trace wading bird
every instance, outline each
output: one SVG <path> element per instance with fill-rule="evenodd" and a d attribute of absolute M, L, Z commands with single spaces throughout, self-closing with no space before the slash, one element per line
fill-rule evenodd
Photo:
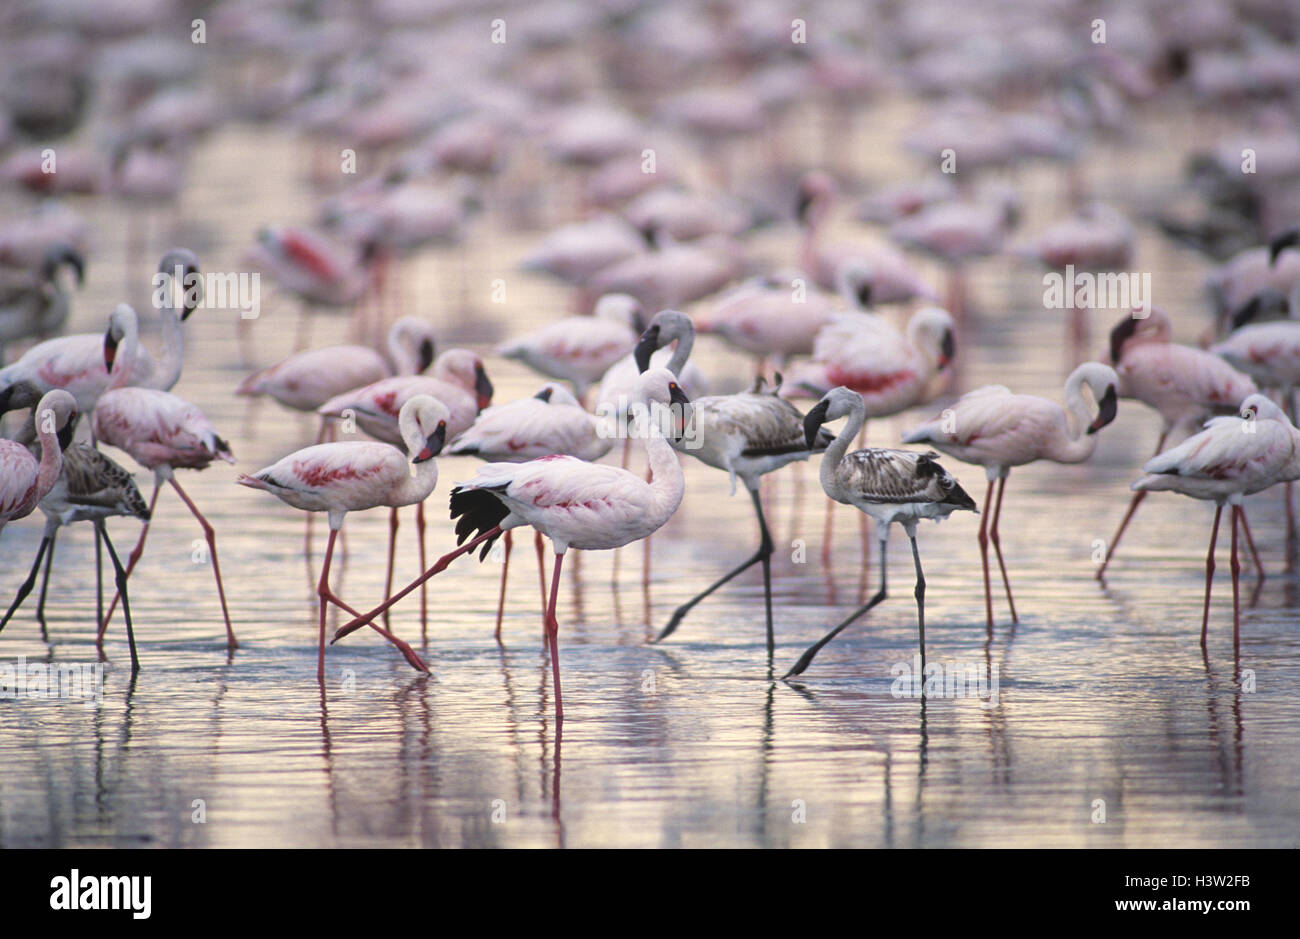
<path fill-rule="evenodd" d="M 967 393 L 939 416 L 903 435 L 903 443 L 927 443 L 962 462 L 984 466 L 989 484 L 979 530 L 988 630 L 992 632 L 993 618 L 987 543 L 993 543 L 1014 623 L 1018 619 L 1000 546 L 999 525 L 1002 499 L 1010 469 L 1043 459 L 1065 464 L 1084 462 L 1096 448 L 1095 433 L 1115 419 L 1119 378 L 1111 367 L 1092 361 L 1075 368 L 1064 385 L 1065 408 L 1047 398 L 1013 393 L 1003 385 L 988 385 Z M 1091 391 L 1098 407 L 1093 418 L 1081 391 L 1085 384 Z M 998 498 L 993 501 L 995 484 Z"/>
<path fill-rule="evenodd" d="M 609 550 L 643 539 L 664 525 L 679 507 L 684 491 L 684 479 L 677 455 L 659 427 L 664 407 L 690 405 L 671 371 L 654 367 L 642 375 L 636 387 L 637 400 L 642 406 L 637 432 L 643 439 L 652 477 L 647 481 L 623 469 L 564 456 L 551 456 L 521 464 L 497 463 L 484 465 L 473 479 L 451 490 L 451 512 L 461 546 L 440 559 L 417 579 L 379 607 L 339 628 L 333 642 L 366 624 L 447 566 L 452 560 L 483 546 L 482 558 L 492 543 L 503 532 L 529 524 L 550 539 L 556 556 L 546 617 L 558 721 L 563 718 L 558 652 L 558 624 L 555 613 L 563 557 L 569 549 Z M 682 432 L 671 411 L 672 433 Z"/>
<path fill-rule="evenodd" d="M 24 446 L 16 441 L 0 439 L 0 533 L 8 522 L 24 518 L 31 513 L 56 484 L 62 469 L 63 456 L 58 437 L 60 430 L 75 424 L 78 414 L 75 399 L 67 392 L 56 390 L 45 393 L 37 404 L 35 427 L 42 451 L 39 459 Z"/>
<path fill-rule="evenodd" d="M 366 441 L 328 442 L 301 449 L 250 476 L 241 474 L 235 481 L 248 487 L 267 491 L 289 505 L 307 512 L 328 512 L 330 534 L 317 590 L 319 607 L 318 681 L 324 681 L 325 620 L 327 603 L 331 602 L 355 616 L 360 615 L 334 594 L 329 584 L 329 572 L 336 539 L 347 513 L 383 506 L 398 507 L 423 501 L 435 489 L 438 473 L 435 459 L 446 440 L 448 411 L 443 403 L 427 395 L 415 395 L 402 406 L 398 421 L 410 467 L 403 451 L 385 443 Z M 415 669 L 428 673 L 428 668 L 407 643 L 372 622 L 370 626 L 395 645 Z"/>
<path fill-rule="evenodd" d="M 861 395 L 843 386 L 830 390 L 803 420 L 806 445 L 811 448 L 823 424 L 847 416 L 848 423 L 827 447 L 820 468 L 821 486 L 829 498 L 855 507 L 873 517 L 880 548 L 881 586 L 871 599 L 805 651 L 783 679 L 798 675 L 806 670 L 820 650 L 838 634 L 886 598 L 886 551 L 889 528 L 895 521 L 901 523 L 911 542 L 916 579 L 914 593 L 917 605 L 918 631 L 922 676 L 925 668 L 925 581 L 915 537 L 917 520 L 925 518 L 941 521 L 957 509 L 976 511 L 975 503 L 955 479 L 939 465 L 936 453 L 874 448 L 846 452 L 867 418 Z"/>
<path fill-rule="evenodd" d="M 1300 479 L 1300 434 L 1277 405 L 1259 393 L 1245 399 L 1239 415 L 1210 419 L 1204 430 L 1149 461 L 1143 468 L 1145 475 L 1131 486 L 1137 491 L 1172 491 L 1217 504 L 1207 557 L 1204 607 L 1201 631 L 1201 649 L 1206 651 L 1208 619 L 1218 529 L 1224 503 L 1231 505 L 1231 567 L 1233 596 L 1234 650 L 1239 646 L 1239 571 L 1237 525 L 1243 498 L 1280 482 Z"/>

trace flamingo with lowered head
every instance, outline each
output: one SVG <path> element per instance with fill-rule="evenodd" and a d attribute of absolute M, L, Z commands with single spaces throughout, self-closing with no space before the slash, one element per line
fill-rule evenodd
<path fill-rule="evenodd" d="M 984 466 L 989 484 L 979 530 L 988 629 L 992 633 L 993 619 L 987 543 L 993 542 L 1013 621 L 1018 622 L 1002 552 L 998 526 L 1007 477 L 1012 468 L 1043 459 L 1065 464 L 1079 463 L 1088 459 L 1096 448 L 1096 433 L 1116 417 L 1119 379 L 1113 368 L 1098 362 L 1086 362 L 1073 371 L 1065 383 L 1065 408 L 1051 400 L 1034 395 L 1014 394 L 1004 385 L 988 385 L 969 392 L 938 416 L 903 435 L 903 443 L 927 443 L 963 462 Z M 1098 406 L 1095 417 L 1091 414 L 1081 391 L 1086 384 Z M 998 498 L 993 501 L 995 484 Z"/>
<path fill-rule="evenodd" d="M 39 460 L 23 445 L 13 440 L 0 439 L 0 533 L 8 522 L 23 518 L 30 514 L 56 483 L 62 470 L 63 456 L 58 435 L 65 427 L 75 424 L 78 413 L 75 398 L 69 393 L 58 389 L 44 393 L 37 405 L 35 427 L 42 448 Z"/>
<path fill-rule="evenodd" d="M 524 463 L 496 463 L 484 465 L 473 479 L 452 489 L 451 510 L 459 541 L 475 537 L 440 559 L 412 583 L 377 608 L 341 627 L 334 635 L 335 642 L 372 620 L 458 558 L 482 546 L 485 556 L 492 541 L 506 531 L 529 524 L 550 539 L 556 556 L 546 617 L 558 721 L 564 719 L 558 655 L 558 624 L 555 613 L 563 558 L 569 549 L 610 550 L 647 537 L 664 525 L 677 510 L 684 492 L 684 478 L 676 453 L 664 434 L 681 434 L 689 402 L 669 370 L 654 367 L 642 375 L 637 384 L 637 434 L 643 438 L 651 473 L 649 481 L 620 468 L 554 455 Z"/>

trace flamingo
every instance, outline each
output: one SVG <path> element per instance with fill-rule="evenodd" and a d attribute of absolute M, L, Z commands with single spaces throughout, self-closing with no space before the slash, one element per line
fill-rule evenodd
<path fill-rule="evenodd" d="M 366 624 L 451 563 L 456 558 L 483 546 L 483 556 L 501 533 L 529 524 L 551 540 L 555 558 L 546 618 L 556 702 L 556 721 L 564 720 L 559 670 L 556 607 L 563 557 L 569 549 L 604 550 L 618 548 L 649 536 L 665 524 L 678 508 L 684 492 L 684 477 L 676 454 L 660 427 L 665 408 L 687 409 L 689 401 L 670 370 L 653 367 L 642 375 L 635 388 L 639 408 L 636 432 L 643 440 L 651 472 L 649 481 L 620 468 L 582 461 L 575 457 L 554 455 L 523 463 L 486 463 L 475 477 L 451 490 L 451 513 L 461 546 L 441 558 L 415 581 L 376 608 L 336 630 L 333 643 Z M 681 432 L 685 414 L 681 410 L 671 416 L 673 434 Z"/>
<path fill-rule="evenodd" d="M 1000 543 L 998 526 L 1006 480 L 1012 468 L 1043 459 L 1065 464 L 1084 462 L 1096 450 L 1096 433 L 1116 417 L 1119 377 L 1111 367 L 1097 362 L 1085 362 L 1075 369 L 1064 384 L 1065 408 L 1047 398 L 1013 393 L 1003 385 L 983 386 L 964 395 L 946 411 L 902 436 L 904 443 L 927 443 L 960 461 L 984 467 L 989 484 L 979 530 L 988 629 L 992 634 L 993 618 L 987 543 L 992 540 L 1014 622 L 1018 622 Z M 1081 391 L 1086 384 L 1097 404 L 1097 415 L 1092 417 Z M 995 484 L 998 498 L 993 503 Z"/>
<path fill-rule="evenodd" d="M 922 307 L 909 318 L 905 336 L 881 315 L 862 312 L 846 312 L 834 315 L 814 338 L 813 360 L 795 368 L 781 389 L 782 396 L 820 398 L 833 388 L 842 385 L 861 394 L 868 419 L 888 417 L 928 400 L 933 379 L 948 367 L 956 353 L 952 315 L 938 307 Z M 823 566 L 831 564 L 833 501 L 827 501 L 822 548 Z M 863 527 L 864 555 L 868 545 Z"/>
<path fill-rule="evenodd" d="M 804 230 L 799 256 L 799 267 L 810 274 L 818 285 L 827 289 L 835 289 L 837 275 L 847 261 L 861 261 L 870 272 L 871 298 L 878 303 L 905 302 L 916 298 L 937 301 L 938 297 L 900 252 L 887 245 L 871 246 L 865 244 L 838 242 L 827 244 L 823 242 L 822 232 L 833 208 L 838 188 L 833 178 L 824 172 L 814 171 L 804 176 L 799 185 L 795 216 Z"/>
<path fill-rule="evenodd" d="M 0 533 L 8 522 L 24 518 L 32 512 L 55 484 L 61 474 L 63 457 L 57 434 L 66 427 L 75 424 L 78 413 L 75 399 L 68 391 L 56 390 L 45 393 L 38 402 L 36 413 L 37 438 L 42 446 L 39 460 L 24 446 L 16 441 L 0 439 Z"/>
<path fill-rule="evenodd" d="M 589 389 L 619 360 L 630 354 L 644 325 L 641 321 L 642 309 L 636 298 L 626 294 L 606 294 L 597 301 L 593 316 L 571 316 L 553 322 L 498 347 L 497 354 L 508 359 L 518 360 L 546 377 L 573 382 L 576 396 L 585 399 Z"/>
<path fill-rule="evenodd" d="M 1171 432 L 1180 437 L 1190 433 L 1211 411 L 1237 408 L 1245 398 L 1257 390 L 1253 381 L 1215 354 L 1190 346 L 1171 342 L 1172 329 L 1168 315 L 1153 307 L 1145 317 L 1135 314 L 1123 318 L 1112 330 L 1110 336 L 1110 359 L 1120 379 L 1119 397 L 1137 399 L 1158 411 L 1164 423 L 1153 455 L 1161 453 Z M 1139 489 L 1134 494 L 1118 529 L 1108 545 L 1105 557 L 1095 576 L 1101 581 L 1126 528 L 1148 491 Z"/>
<path fill-rule="evenodd" d="M 438 472 L 434 457 L 440 453 L 447 436 L 449 412 L 443 403 L 427 395 L 415 395 L 402 404 L 398 420 L 405 451 L 384 443 L 364 441 L 322 443 L 296 451 L 252 475 L 239 474 L 235 482 L 271 493 L 287 504 L 308 512 L 328 512 L 330 534 L 317 591 L 319 600 L 318 682 L 324 680 L 325 626 L 327 603 L 331 602 L 355 616 L 360 615 L 332 592 L 328 579 L 335 542 L 347 513 L 383 506 L 394 508 L 424 501 L 436 486 Z M 395 645 L 414 668 L 426 673 L 430 670 L 406 642 L 371 622 L 373 628 Z"/>
<path fill-rule="evenodd" d="M 400 410 L 407 400 L 418 394 L 425 394 L 440 400 L 448 409 L 448 439 L 454 439 L 471 426 L 480 411 L 490 404 L 494 390 L 480 357 L 467 349 L 449 349 L 440 354 L 434 362 L 430 375 L 395 376 L 334 396 L 316 411 L 328 419 L 354 417 L 359 428 L 376 439 L 400 448 L 405 445 L 398 422 Z M 416 520 L 420 565 L 425 565 L 426 525 L 423 502 L 416 504 Z M 397 515 L 395 507 L 390 515 L 389 586 L 395 561 Z M 427 592 L 421 591 L 421 628 L 427 628 Z"/>
<path fill-rule="evenodd" d="M 102 332 L 59 337 L 37 344 L 16 361 L 0 370 L 0 414 L 12 410 L 11 399 L 17 392 L 16 386 L 26 383 L 41 393 L 56 388 L 65 388 L 76 398 L 80 413 L 91 414 L 98 398 L 109 386 L 110 376 L 105 366 Z M 170 291 L 163 291 L 161 313 L 163 351 L 160 358 L 155 359 L 138 343 L 139 327 L 137 314 L 128 304 L 121 304 L 113 311 L 123 330 L 123 336 L 132 335 L 136 353 L 122 379 L 128 384 L 165 390 L 172 388 L 178 380 L 183 366 L 183 346 L 182 323 L 197 309 L 198 293 L 186 290 L 181 309 L 176 308 Z M 176 289 L 199 273 L 198 260 L 189 249 L 174 248 L 162 256 L 158 273 L 168 275 L 168 287 Z M 174 272 L 179 267 L 183 275 L 183 284 L 174 283 Z"/>
<path fill-rule="evenodd" d="M 1243 400 L 1240 416 L 1217 417 L 1206 423 L 1204 430 L 1147 462 L 1142 469 L 1145 475 L 1131 486 L 1136 491 L 1173 491 L 1217 504 L 1207 558 L 1204 606 L 1200 640 L 1203 653 L 1207 648 L 1208 617 L 1218 529 L 1224 503 L 1231 505 L 1231 567 L 1233 591 L 1234 651 L 1239 647 L 1239 571 L 1237 527 L 1244 497 L 1281 482 L 1300 478 L 1300 434 L 1277 405 L 1262 394 L 1254 394 Z"/>
<path fill-rule="evenodd" d="M 827 447 L 819 471 L 821 486 L 831 500 L 850 505 L 874 517 L 880 549 L 881 586 L 876 595 L 805 651 L 783 680 L 803 673 L 821 649 L 842 631 L 886 598 L 886 546 L 891 524 L 900 521 L 911 542 L 916 578 L 914 593 L 917 605 L 919 648 L 923 675 L 925 662 L 925 624 L 924 601 L 926 585 L 916 541 L 916 521 L 926 518 L 941 522 L 957 509 L 977 511 L 974 501 L 937 460 L 938 454 L 869 447 L 848 453 L 848 447 L 868 418 L 862 396 L 843 386 L 832 389 L 808 413 L 802 422 L 807 447 L 811 449 L 823 424 L 847 416 L 848 423 Z"/>
<path fill-rule="evenodd" d="M 43 560 L 45 568 L 37 610 L 37 620 L 44 626 L 44 605 L 59 527 L 81 521 L 90 521 L 96 530 L 97 619 L 102 620 L 102 579 L 100 559 L 100 545 L 106 546 L 115 572 L 116 587 L 122 598 L 133 675 L 140 671 L 127 592 L 127 574 L 108 535 L 105 520 L 115 516 L 128 516 L 148 521 L 149 509 L 127 470 L 92 446 L 82 443 L 70 443 L 72 426 L 68 424 L 63 431 L 63 459 L 60 477 L 38 505 L 46 517 L 46 525 L 32 568 L 0 624 L 1 630 L 32 590 Z"/>
<path fill-rule="evenodd" d="M 568 455 L 589 462 L 600 459 L 612 448 L 613 436 L 609 427 L 586 412 L 576 398 L 559 384 L 548 383 L 534 396 L 487 408 L 479 416 L 473 425 L 455 440 L 449 451 L 452 456 L 476 456 L 488 462 L 523 462 L 549 455 Z M 499 642 L 504 608 L 509 559 L 512 548 L 512 534 L 507 530 L 504 540 L 504 553 L 495 636 Z M 537 532 L 536 541 L 543 604 L 546 596 L 544 557 L 541 534 Z"/>
<path fill-rule="evenodd" d="M 674 443 L 676 448 L 692 455 L 705 464 L 728 473 L 734 496 L 737 478 L 743 482 L 751 498 L 760 529 L 760 544 L 755 554 L 678 608 L 655 640 L 659 642 L 673 633 L 687 614 L 702 600 L 756 563 L 763 565 L 766 637 L 769 656 L 774 652 L 774 639 L 771 585 L 771 556 L 775 547 L 764 517 L 760 491 L 761 477 L 790 463 L 807 459 L 813 447 L 804 440 L 802 415 L 791 403 L 763 390 L 761 379 L 752 390 L 732 395 L 700 397 L 692 402 L 691 434 Z M 690 319 L 678 311 L 664 311 L 655 316 L 638 344 L 635 355 L 641 370 L 649 369 L 653 352 L 677 339 L 680 353 L 683 337 L 691 333 Z"/>
<path fill-rule="evenodd" d="M 6 343 L 34 336 L 40 339 L 47 339 L 60 331 L 69 316 L 70 300 L 57 275 L 65 264 L 75 272 L 78 287 L 84 283 L 85 262 L 80 253 L 71 244 L 57 243 L 49 248 L 41 264 L 32 276 L 25 277 L 20 281 L 0 285 L 0 362 L 4 362 L 4 348 Z"/>
<path fill-rule="evenodd" d="M 226 629 L 228 649 L 238 648 L 228 612 L 216 549 L 215 530 L 178 482 L 173 473 L 176 468 L 203 470 L 217 458 L 233 465 L 235 461 L 228 444 L 218 434 L 208 418 L 193 404 L 167 391 L 125 385 L 138 352 L 138 334 L 130 327 L 133 317 L 130 308 L 120 304 L 111 317 L 103 341 L 104 368 L 112 376 L 107 390 L 100 396 L 93 412 L 93 427 L 96 439 L 126 452 L 143 467 L 154 472 L 155 486 L 149 505 L 150 520 L 144 524 L 138 541 L 127 560 L 126 575 L 128 579 L 141 555 L 162 485 L 168 482 L 201 525 L 209 550 Z M 99 628 L 100 641 L 121 595 L 119 590 Z"/>

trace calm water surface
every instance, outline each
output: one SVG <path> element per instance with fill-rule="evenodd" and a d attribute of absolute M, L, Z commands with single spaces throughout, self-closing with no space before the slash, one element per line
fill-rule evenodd
<path fill-rule="evenodd" d="M 878 557 L 863 571 L 857 518 L 838 508 L 831 571 L 820 566 L 824 501 L 812 465 L 781 472 L 766 489 L 774 533 L 778 647 L 767 662 L 758 570 L 703 602 L 668 643 L 646 645 L 674 607 L 751 551 L 758 540 L 747 498 L 727 496 L 726 477 L 689 459 L 683 509 L 652 542 L 651 586 L 641 590 L 642 547 L 570 559 L 559 605 L 566 722 L 556 731 L 529 539 L 513 558 L 503 648 L 491 638 L 499 565 L 463 560 L 432 581 L 426 654 L 434 675 L 420 678 L 374 633 L 359 633 L 329 651 L 325 691 L 315 682 L 315 611 L 299 513 L 232 481 L 311 441 L 313 423 L 268 404 L 252 413 L 230 393 L 243 372 L 230 313 L 203 310 L 190 321 L 186 373 L 176 391 L 199 404 L 232 442 L 240 464 L 179 475 L 215 524 L 240 650 L 227 655 L 210 569 L 191 558 L 200 530 L 171 492 L 162 495 L 144 561 L 130 584 L 144 671 L 131 683 L 120 614 L 110 634 L 103 704 L 34 699 L 0 701 L 0 846 L 1300 846 L 1300 642 L 1297 581 L 1280 575 L 1281 493 L 1254 497 L 1250 514 L 1271 575 L 1243 619 L 1240 657 L 1234 658 L 1224 552 L 1207 662 L 1196 643 L 1209 507 L 1167 494 L 1147 500 L 1103 591 L 1093 580 L 1093 540 L 1110 536 L 1159 427 L 1150 412 L 1126 402 L 1088 465 L 1031 467 L 1011 475 L 1002 529 L 1022 621 L 1013 627 L 1002 601 L 993 638 L 985 633 L 974 513 L 922 528 L 930 661 L 997 670 L 997 701 L 894 698 L 892 665 L 910 661 L 916 645 L 910 557 L 899 532 L 890 550 L 890 600 L 827 648 L 797 687 L 770 680 L 876 585 Z M 95 202 L 80 205 L 97 232 L 89 283 L 76 305 L 75 326 L 96 330 L 124 290 L 128 234 L 143 231 L 147 252 L 133 262 L 133 300 L 144 309 L 151 260 L 172 241 L 193 245 L 209 270 L 235 270 L 258 224 L 309 219 L 304 146 L 274 132 L 232 128 L 198 148 L 186 197 L 175 211 L 147 213 Z M 440 324 L 445 342 L 489 350 L 495 338 L 556 316 L 569 306 L 565 293 L 512 267 L 543 226 L 569 217 L 544 204 L 534 225 L 520 228 L 504 203 L 491 204 L 464 248 L 421 256 L 403 270 L 400 306 Z M 1063 324 L 1042 308 L 1039 272 L 1001 260 L 976 267 L 972 283 L 981 313 L 962 345 L 964 388 L 992 380 L 1060 398 Z M 3 633 L 3 662 L 93 663 L 93 542 L 85 525 L 61 537 L 46 638 L 27 609 Z M 1089 172 L 1100 192 L 1137 212 L 1179 159 L 1145 144 L 1198 131 L 1191 120 L 1154 117 L 1130 150 L 1097 153 Z M 1203 262 L 1144 233 L 1139 268 L 1155 272 L 1156 302 L 1181 315 L 1180 338 L 1189 340 L 1204 322 Z M 356 606 L 381 599 L 386 515 L 351 515 L 340 593 Z M 292 350 L 297 303 L 269 294 L 255 328 L 259 366 Z M 0 593 L 12 595 L 37 548 L 40 522 L 11 525 L 0 548 Z M 431 551 L 450 549 L 445 493 L 476 469 L 471 460 L 443 459 L 431 507 Z M 1016 177 L 1030 199 L 1024 232 L 1049 220 L 1060 182 L 1050 169 Z M 698 356 L 723 391 L 741 386 L 750 365 L 705 339 Z M 532 393 L 540 381 L 518 366 L 488 359 L 500 401 Z M 398 581 L 417 573 L 412 519 L 403 514 Z M 790 260 L 795 236 L 781 230 L 756 239 L 760 254 Z M 889 444 L 927 409 L 871 426 L 872 443 Z M 344 339 L 345 321 L 322 317 L 312 325 L 314 345 Z M 420 637 L 416 605 L 403 603 L 392 622 L 404 637 Z M 984 497 L 982 471 L 946 461 L 976 498 Z M 490 280 L 508 277 L 508 304 L 488 303 Z M 123 551 L 135 540 L 135 522 L 110 527 Z M 899 166 L 863 147 L 878 177 Z M 907 115 L 884 110 L 873 128 L 884 132 Z M 1111 314 L 1095 315 L 1099 337 Z"/>

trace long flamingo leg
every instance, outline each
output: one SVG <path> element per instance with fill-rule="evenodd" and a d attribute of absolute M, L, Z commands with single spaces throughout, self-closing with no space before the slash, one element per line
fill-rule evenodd
<path fill-rule="evenodd" d="M 328 575 L 329 555 L 327 554 L 326 565 L 322 572 L 323 593 L 318 585 L 318 596 L 321 608 L 321 650 L 318 662 L 318 679 L 322 676 L 325 606 L 328 601 L 352 615 L 357 616 L 362 615 L 336 595 L 329 586 Z M 368 624 L 372 629 L 398 648 L 408 662 L 416 669 L 425 673 L 429 672 L 429 668 L 407 643 L 389 631 L 374 622 Z M 334 530 L 331 530 L 331 553 Z"/>
<path fill-rule="evenodd" d="M 691 599 L 677 608 L 667 624 L 654 641 L 662 641 L 674 632 L 691 609 L 705 598 L 756 563 L 762 563 L 764 570 L 765 600 L 768 652 L 774 651 L 774 640 L 771 593 L 771 570 L 770 561 L 774 546 L 764 518 L 760 495 L 757 489 L 751 489 L 750 494 L 753 501 L 760 528 L 761 541 L 756 553 Z"/>
<path fill-rule="evenodd" d="M 96 522 L 97 538 L 101 538 L 108 551 L 115 573 L 115 581 L 122 598 L 122 604 L 127 633 L 133 676 L 138 673 L 140 669 L 135 640 L 127 590 L 127 574 L 108 536 L 105 524 L 102 519 Z"/>
<path fill-rule="evenodd" d="M 133 571 L 143 552 L 148 532 L 160 492 L 162 483 L 162 479 L 156 478 L 155 485 L 148 507 L 149 519 L 145 521 L 136 544 L 128 557 L 125 569 L 128 579 Z M 98 639 L 102 640 L 103 633 L 112 617 L 121 594 L 117 593 L 111 601 L 107 612 L 101 620 L 98 632 Z"/>
<path fill-rule="evenodd" d="M 926 583 L 919 555 L 919 551 L 914 533 L 909 532 L 909 538 L 911 542 L 916 577 L 914 595 L 916 599 L 918 616 L 918 637 L 921 668 L 920 677 L 924 683 L 926 657 L 925 644 L 925 623 L 924 600 L 926 589 Z"/>
<path fill-rule="evenodd" d="M 1266 578 L 1265 570 L 1259 557 L 1243 506 L 1240 506 L 1240 519 L 1244 535 L 1251 554 L 1253 564 L 1257 573 L 1257 588 Z"/>
<path fill-rule="evenodd" d="M 990 527 L 989 537 L 994 547 L 1011 613 L 1013 623 L 1019 623 L 1005 565 L 1000 547 L 999 525 L 1005 487 L 1007 479 L 1004 475 L 999 483 L 996 505 Z"/>
<path fill-rule="evenodd" d="M 418 559 L 422 570 L 426 563 L 427 527 L 423 500 L 416 506 L 416 523 L 418 539 Z M 422 641 L 427 640 L 428 607 L 427 598 L 427 586 L 422 584 L 420 600 L 420 616 Z"/>
<path fill-rule="evenodd" d="M 393 506 L 390 510 L 387 568 L 384 595 L 385 600 L 391 596 L 394 572 L 397 535 L 399 527 L 398 509 Z M 390 626 L 389 613 L 385 611 L 383 619 L 386 628 Z"/>
<path fill-rule="evenodd" d="M 543 539 L 540 532 L 536 532 L 534 539 L 539 568 L 539 581 L 541 596 L 541 600 L 544 609 L 547 600 L 545 556 Z"/>
<path fill-rule="evenodd" d="M 1126 512 L 1117 531 L 1108 545 L 1105 557 L 1094 577 L 1098 580 L 1102 580 L 1106 570 L 1115 552 L 1124 533 L 1141 502 L 1146 498 L 1147 490 L 1140 490 L 1132 496 Z M 1163 431 L 1160 436 L 1155 449 L 1155 456 L 1161 452 L 1168 435 L 1168 431 Z"/>
<path fill-rule="evenodd" d="M 556 706 L 556 721 L 563 722 L 563 710 L 559 663 L 558 642 L 558 623 L 556 617 L 556 606 L 562 563 L 565 554 L 557 553 L 555 558 L 549 602 L 546 609 L 547 633 L 550 651 Z"/>
<path fill-rule="evenodd" d="M 881 585 L 879 590 L 868 602 L 831 630 L 821 639 L 807 649 L 796 663 L 781 679 L 786 680 L 805 671 L 822 648 L 832 640 L 844 629 L 885 599 L 887 595 L 886 584 L 886 540 L 882 537 L 880 544 Z"/>
<path fill-rule="evenodd" d="M 43 626 L 45 622 L 44 608 L 48 590 L 50 576 L 55 550 L 58 528 L 54 527 L 49 533 L 49 547 L 46 553 L 40 593 L 38 599 L 36 614 L 37 621 Z M 97 602 L 99 607 L 97 613 L 102 615 L 102 573 L 99 567 L 102 551 L 100 541 L 97 535 L 96 541 L 97 587 Z"/>
<path fill-rule="evenodd" d="M 332 560 L 333 552 L 339 529 L 331 527 L 321 574 L 317 588 L 319 614 L 318 657 L 317 680 L 323 684 L 325 676 L 324 660 L 325 650 L 325 635 L 327 602 L 326 597 L 329 592 L 328 583 L 329 572 Z"/>
<path fill-rule="evenodd" d="M 991 638 L 993 631 L 993 621 L 990 574 L 988 554 L 988 521 L 993 503 L 994 487 L 997 480 L 990 480 L 981 518 L 978 534 L 982 563 L 987 625 L 988 634 Z"/>
<path fill-rule="evenodd" d="M 413 582 L 373 610 L 358 617 L 336 630 L 331 644 L 338 642 L 343 637 L 369 623 L 377 616 L 404 598 L 429 579 L 446 568 L 455 558 L 470 552 L 490 538 L 494 538 L 502 533 L 499 526 L 495 526 L 457 549 L 443 556 Z"/>
<path fill-rule="evenodd" d="M 504 556 L 499 594 L 498 606 L 494 638 L 500 644 L 503 613 L 506 594 L 509 562 L 512 546 L 512 531 L 507 531 L 504 536 Z"/>
<path fill-rule="evenodd" d="M 199 522 L 203 530 L 208 545 L 227 633 L 228 649 L 238 648 L 238 643 L 234 635 L 228 611 L 220 569 L 215 538 L 215 530 L 173 476 L 169 482 Z"/>
<path fill-rule="evenodd" d="M 1241 511 L 1240 506 L 1233 504 L 1231 512 L 1231 542 L 1230 565 L 1232 577 L 1234 650 L 1239 648 L 1240 605 L 1239 594 L 1239 578 L 1241 567 L 1238 554 L 1238 521 Z"/>
<path fill-rule="evenodd" d="M 1206 562 L 1206 578 L 1203 617 L 1201 633 L 1201 647 L 1204 653 L 1207 647 L 1207 632 L 1211 593 L 1212 579 L 1215 568 L 1215 559 L 1214 554 L 1217 540 L 1217 536 L 1222 510 L 1222 504 L 1218 504 L 1216 509 L 1210 542 Z"/>
<path fill-rule="evenodd" d="M 39 574 L 42 562 L 51 543 L 51 536 L 47 533 L 41 540 L 38 551 L 28 577 L 20 586 L 15 598 L 0 623 L 1 631 L 32 590 Z"/>

